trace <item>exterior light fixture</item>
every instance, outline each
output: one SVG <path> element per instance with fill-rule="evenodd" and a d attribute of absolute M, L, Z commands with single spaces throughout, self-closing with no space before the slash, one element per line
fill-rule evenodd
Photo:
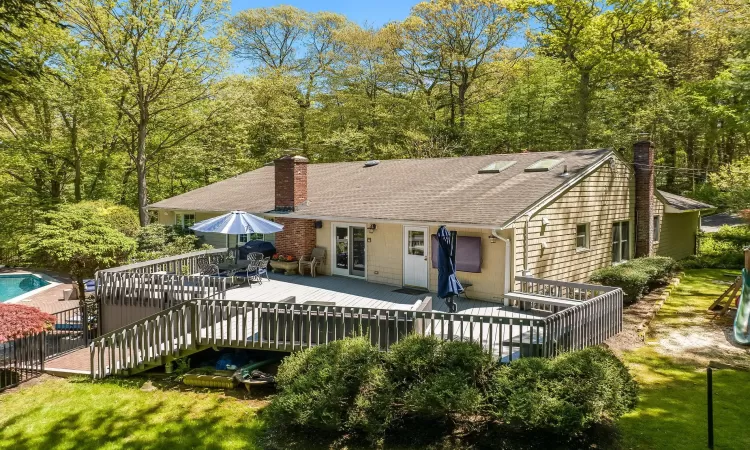
<path fill-rule="evenodd" d="M 496 241 L 497 240 L 495 236 L 491 235 L 489 237 L 490 243 L 493 243 L 493 245 Z"/>
<path fill-rule="evenodd" d="M 376 229 L 376 224 L 372 223 L 374 224 L 369 224 L 367 227 L 368 232 L 370 233 L 374 233 Z"/>

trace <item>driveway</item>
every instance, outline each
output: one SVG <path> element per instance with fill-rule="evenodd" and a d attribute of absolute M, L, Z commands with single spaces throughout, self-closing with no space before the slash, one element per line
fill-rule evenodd
<path fill-rule="evenodd" d="M 721 226 L 726 225 L 735 226 L 747 223 L 735 213 L 718 213 L 708 216 L 701 217 L 701 231 L 706 232 L 717 232 Z"/>

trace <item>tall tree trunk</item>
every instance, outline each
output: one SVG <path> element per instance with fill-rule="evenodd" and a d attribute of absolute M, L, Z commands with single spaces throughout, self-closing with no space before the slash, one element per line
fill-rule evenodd
<path fill-rule="evenodd" d="M 148 197 L 147 184 L 147 166 L 146 147 L 148 116 L 148 111 L 142 111 L 138 127 L 136 165 L 136 169 L 138 184 L 138 207 L 140 226 L 146 226 L 149 222 L 149 218 L 147 208 Z"/>
<path fill-rule="evenodd" d="M 71 121 L 71 149 L 73 154 L 74 174 L 74 197 L 76 202 L 80 202 L 82 199 L 82 178 L 81 161 L 82 157 L 77 142 L 78 137 L 77 132 L 77 115 L 73 114 Z"/>
<path fill-rule="evenodd" d="M 674 190 L 676 175 L 677 151 L 674 141 L 668 146 L 669 164 L 672 168 L 667 172 L 666 183 L 666 188 L 669 192 Z"/>
<path fill-rule="evenodd" d="M 591 107 L 591 87 L 590 72 L 587 70 L 583 70 L 580 75 L 578 90 L 579 113 L 578 120 L 578 128 L 577 132 L 578 136 L 578 147 L 582 149 L 588 147 L 589 131 L 589 115 Z"/>

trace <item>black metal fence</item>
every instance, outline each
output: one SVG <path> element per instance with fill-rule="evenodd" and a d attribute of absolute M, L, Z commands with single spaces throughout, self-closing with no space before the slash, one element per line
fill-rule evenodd
<path fill-rule="evenodd" d="M 40 333 L 0 343 L 0 391 L 16 386 L 23 382 L 40 375 L 44 370 L 45 361 L 71 351 L 87 347 L 92 340 L 98 336 L 98 309 L 95 303 L 82 302 L 80 306 L 55 313 L 55 322 L 51 329 Z"/>
<path fill-rule="evenodd" d="M 0 343 L 0 391 L 16 386 L 23 382 L 40 375 L 44 369 L 44 357 L 45 337 L 43 333 L 33 335 L 19 338 Z"/>
<path fill-rule="evenodd" d="M 97 308 L 92 303 L 83 303 L 79 306 L 59 312 L 53 314 L 56 319 L 52 329 L 44 333 L 45 337 L 45 359 L 49 359 L 73 350 L 88 346 L 91 340 L 97 336 L 98 328 L 98 320 Z"/>

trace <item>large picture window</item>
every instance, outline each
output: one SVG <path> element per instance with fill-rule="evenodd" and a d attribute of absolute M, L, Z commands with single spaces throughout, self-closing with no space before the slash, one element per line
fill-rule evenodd
<path fill-rule="evenodd" d="M 612 233 L 612 262 L 617 263 L 629 260 L 630 258 L 630 235 L 629 224 L 628 220 L 623 222 L 617 222 L 613 224 Z"/>

